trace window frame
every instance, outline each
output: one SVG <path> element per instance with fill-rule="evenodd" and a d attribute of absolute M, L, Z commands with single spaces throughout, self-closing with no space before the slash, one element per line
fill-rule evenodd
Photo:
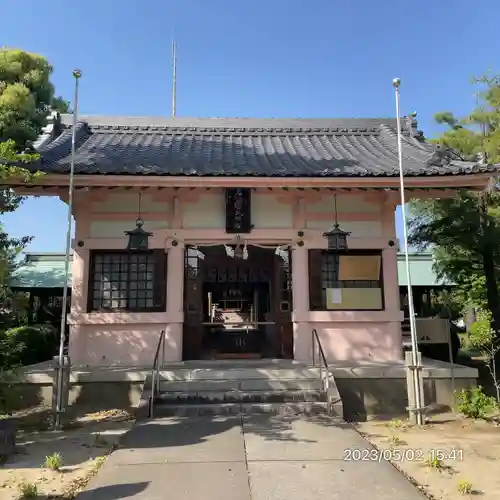
<path fill-rule="evenodd" d="M 315 304 L 311 304 L 312 293 L 309 289 L 310 311 L 325 311 L 332 312 L 345 311 L 364 312 L 385 311 L 385 296 L 383 264 L 383 254 L 381 249 L 346 250 L 344 251 L 326 250 L 322 249 L 320 251 L 321 258 L 320 267 L 320 281 L 322 300 L 320 309 Z M 377 281 L 380 286 L 341 286 L 337 288 L 347 288 L 351 289 L 360 288 L 373 288 L 380 289 L 381 293 L 381 308 L 370 308 L 326 309 L 326 288 L 331 288 L 323 286 L 326 282 L 324 273 L 325 258 L 329 255 L 336 255 L 339 259 L 341 255 L 358 256 L 376 256 L 380 257 L 380 274 L 378 280 L 332 280 L 338 283 L 373 283 Z"/>
<path fill-rule="evenodd" d="M 87 313 L 140 313 L 165 312 L 167 296 L 166 290 L 167 282 L 167 253 L 162 249 L 152 249 L 141 251 L 115 250 L 97 250 L 91 250 L 89 253 L 89 268 L 87 296 Z M 161 286 L 164 290 L 161 296 L 161 304 L 149 307 L 131 308 L 127 307 L 113 308 L 94 308 L 93 306 L 95 295 L 94 287 L 95 283 L 94 277 L 96 273 L 95 265 L 97 257 L 111 255 L 145 255 L 152 256 L 154 264 L 153 275 L 153 303 L 154 305 L 157 287 Z M 156 277 L 159 256 L 163 253 L 164 262 L 162 266 L 163 270 L 163 276 Z M 127 280 L 127 287 L 126 291 L 127 297 L 127 301 L 129 300 L 130 286 L 130 280 Z"/>

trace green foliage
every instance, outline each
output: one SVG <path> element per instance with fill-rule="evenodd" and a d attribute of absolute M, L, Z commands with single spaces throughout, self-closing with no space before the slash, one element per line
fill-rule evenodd
<path fill-rule="evenodd" d="M 11 238 L 3 229 L 0 223 L 0 341 L 1 339 L 1 333 L 17 324 L 25 314 L 28 304 L 26 294 L 14 291 L 10 286 L 11 278 L 13 273 L 22 262 L 19 259 L 19 254 L 31 238 L 27 237 L 19 238 Z M 12 199 L 7 202 L 11 204 L 11 207 L 17 205 L 18 200 Z M 1 368 L 6 365 L 0 365 Z"/>
<path fill-rule="evenodd" d="M 400 419 L 393 419 L 386 423 L 387 427 L 394 429 L 400 429 L 404 430 L 404 429 L 406 425 L 404 421 Z"/>
<path fill-rule="evenodd" d="M 32 483 L 24 482 L 19 484 L 19 488 L 22 500 L 23 499 L 32 499 L 38 497 L 38 488 L 36 484 Z"/>
<path fill-rule="evenodd" d="M 442 471 L 444 468 L 444 466 L 441 460 L 437 457 L 429 455 L 430 456 L 426 458 L 424 462 L 424 465 L 429 468 L 434 469 L 438 471 Z"/>
<path fill-rule="evenodd" d="M 6 348 L 5 330 L 19 323 L 26 312 L 28 304 L 26 294 L 12 290 L 10 286 L 12 274 L 21 263 L 19 255 L 31 239 L 30 237 L 12 238 L 4 231 L 0 222 L 0 342 L 3 348 L 0 354 L 0 369 L 4 369 L 14 365 L 9 362 L 15 358 L 16 350 Z M 30 173 L 24 166 L 37 159 L 38 155 L 30 153 L 16 153 L 16 142 L 10 139 L 2 142 L 0 137 L 0 179 L 15 177 L 24 182 L 31 182 L 39 175 Z M 16 211 L 24 199 L 18 196 L 10 189 L 2 189 L 0 193 L 0 214 Z"/>
<path fill-rule="evenodd" d="M 24 365 L 35 364 L 49 359 L 57 352 L 58 338 L 58 331 L 52 325 L 35 325 L 14 327 L 7 330 L 0 330 L 0 415 L 8 414 L 19 407 L 20 398 L 17 369 Z M 4 290 L 0 286 L 0 291 Z"/>
<path fill-rule="evenodd" d="M 19 387 L 17 383 L 18 378 L 15 370 L 11 368 L 7 370 L 0 368 L 0 417 L 10 414 L 18 405 L 21 397 L 18 390 Z"/>
<path fill-rule="evenodd" d="M 58 453 L 53 453 L 53 454 L 46 456 L 44 462 L 43 467 L 50 469 L 54 471 L 59 471 L 63 464 L 63 460 L 61 455 Z"/>
<path fill-rule="evenodd" d="M 485 153 L 489 162 L 495 163 L 500 161 L 500 75 L 485 75 L 475 78 L 472 82 L 476 85 L 477 105 L 468 116 L 460 118 L 455 117 L 453 113 L 448 111 L 440 112 L 435 115 L 435 120 L 439 123 L 448 125 L 449 129 L 442 134 L 436 141 L 444 146 L 452 149 L 461 159 L 472 161 L 477 160 L 477 155 Z"/>
<path fill-rule="evenodd" d="M 473 484 L 465 480 L 461 480 L 458 485 L 458 492 L 462 495 L 469 495 L 472 493 L 473 489 Z"/>
<path fill-rule="evenodd" d="M 106 460 L 107 458 L 107 456 L 101 456 L 96 458 L 94 463 L 92 467 L 92 471 L 93 473 L 97 473 L 98 471 L 102 466 Z"/>
<path fill-rule="evenodd" d="M 0 415 L 8 414 L 18 407 L 20 399 L 17 382 L 18 378 L 17 368 L 26 365 L 38 363 L 50 359 L 57 352 L 58 340 L 58 330 L 50 325 L 35 325 L 33 326 L 22 326 L 11 328 L 5 331 L 0 331 Z"/>
<path fill-rule="evenodd" d="M 490 310 L 479 310 L 476 316 L 476 320 L 471 326 L 469 330 L 469 342 L 472 347 L 479 350 L 487 367 L 491 377 L 493 385 L 496 390 L 496 399 L 500 405 L 500 381 L 497 375 L 496 355 L 500 350 L 500 340 L 492 327 L 492 316 Z"/>
<path fill-rule="evenodd" d="M 3 335 L 3 364 L 8 366 L 29 365 L 45 361 L 51 359 L 56 352 L 58 343 L 58 332 L 56 328 L 49 324 L 44 325 L 20 326 L 6 330 Z"/>
<path fill-rule="evenodd" d="M 38 55 L 6 48 L 0 48 L 0 182 L 14 178 L 23 183 L 30 183 L 42 174 L 29 172 L 27 165 L 36 161 L 40 157 L 31 150 L 31 142 L 37 138 L 46 122 L 46 117 L 52 109 L 62 112 L 68 111 L 68 103 L 56 96 L 50 79 L 52 68 L 46 59 Z M 13 272 L 21 264 L 19 255 L 31 238 L 11 238 L 4 230 L 0 221 L 0 413 L 7 413 L 15 402 L 16 396 L 14 389 L 15 373 L 12 369 L 19 365 L 48 359 L 53 353 L 54 333 L 44 326 L 14 328 L 23 322 L 27 307 L 27 299 L 25 294 L 13 291 L 10 285 Z M 10 189 L 2 188 L 0 192 L 0 214 L 15 211 L 24 200 Z M 26 491 L 29 492 L 32 485 L 26 485 Z"/>
<path fill-rule="evenodd" d="M 47 114 L 53 109 L 61 111 L 67 111 L 67 104 L 61 97 L 56 97 L 54 87 L 50 80 L 53 69 L 45 58 L 39 55 L 15 49 L 0 48 L 0 139 L 13 139 L 18 149 L 23 149 L 29 141 L 34 141 L 40 133 L 42 128 L 45 124 Z"/>
<path fill-rule="evenodd" d="M 435 259 L 435 270 L 440 278 L 455 282 L 458 288 L 450 298 L 455 309 L 463 309 L 469 306 L 491 309 L 495 326 L 500 329 L 500 311 L 496 276 L 500 270 L 500 196 L 493 184 L 487 193 L 460 192 L 457 197 L 411 202 L 410 243 L 420 249 L 431 248 Z M 436 122 L 448 125 L 449 129 L 434 141 L 453 151 L 460 160 L 479 161 L 481 157 L 491 163 L 500 162 L 500 76 L 486 76 L 473 80 L 479 86 L 477 107 L 467 117 L 457 118 L 450 112 L 442 112 L 435 115 Z"/>
<path fill-rule="evenodd" d="M 12 177 L 16 177 L 27 183 L 31 182 L 42 174 L 39 173 L 35 174 L 30 172 L 24 167 L 28 164 L 38 159 L 39 155 L 35 153 L 16 153 L 16 145 L 14 141 L 10 139 L 0 142 L 0 179 L 7 179 Z"/>
<path fill-rule="evenodd" d="M 483 419 L 496 408 L 496 402 L 495 398 L 486 395 L 480 386 L 475 388 L 463 389 L 457 394 L 457 407 L 458 411 L 468 418 L 479 419 Z"/>
<path fill-rule="evenodd" d="M 398 447 L 403 446 L 407 444 L 403 439 L 396 435 L 392 435 L 389 439 L 389 446 L 392 447 Z"/>
<path fill-rule="evenodd" d="M 476 321 L 469 327 L 469 342 L 471 347 L 483 351 L 490 348 L 490 347 L 496 340 L 491 324 L 492 316 L 490 311 L 486 310 L 479 310 L 476 315 Z"/>

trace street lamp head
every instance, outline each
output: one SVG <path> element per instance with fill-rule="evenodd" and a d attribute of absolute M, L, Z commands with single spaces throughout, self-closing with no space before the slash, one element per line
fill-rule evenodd
<path fill-rule="evenodd" d="M 415 111 L 413 111 L 410 116 L 413 118 L 416 118 L 417 116 L 417 112 Z"/>
<path fill-rule="evenodd" d="M 81 70 L 77 69 L 75 69 L 74 68 L 73 73 L 74 78 L 79 79 L 82 75 L 82 74 Z"/>
<path fill-rule="evenodd" d="M 399 78 L 394 78 L 393 81 L 393 85 L 395 88 L 399 88 L 399 87 L 401 83 L 401 79 Z"/>

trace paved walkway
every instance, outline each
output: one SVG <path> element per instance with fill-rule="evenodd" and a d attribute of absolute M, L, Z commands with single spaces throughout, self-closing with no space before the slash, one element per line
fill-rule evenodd
<path fill-rule="evenodd" d="M 368 449 L 368 443 L 346 424 L 321 417 L 284 418 L 261 415 L 253 417 L 212 417 L 183 419 L 171 418 L 140 423 L 126 436 L 120 448 L 111 455 L 85 492 L 78 496 L 77 500 L 114 500 L 121 499 L 152 500 L 334 500 L 356 500 L 369 497 L 375 500 L 422 500 L 426 498 L 388 462 L 344 461 L 345 449 Z"/>

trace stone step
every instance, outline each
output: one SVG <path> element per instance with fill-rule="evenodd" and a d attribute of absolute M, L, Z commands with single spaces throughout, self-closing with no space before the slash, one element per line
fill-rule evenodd
<path fill-rule="evenodd" d="M 215 380 L 199 380 L 183 381 L 161 380 L 159 386 L 160 392 L 165 392 L 169 391 L 176 392 L 207 392 L 212 391 L 216 392 L 237 391 L 278 391 L 289 390 L 293 391 L 310 390 L 318 390 L 320 387 L 320 379 L 318 377 L 311 379 L 237 379 Z"/>
<path fill-rule="evenodd" d="M 292 403 L 233 403 L 211 404 L 159 404 L 155 405 L 154 414 L 155 418 L 172 416 L 185 417 L 207 415 L 240 415 L 262 413 L 268 413 L 288 415 L 307 414 L 327 414 L 328 406 L 326 402 L 296 402 Z"/>
<path fill-rule="evenodd" d="M 209 414 L 223 415 L 229 414 L 264 413 L 328 413 L 328 409 L 337 417 L 343 417 L 342 403 L 334 377 L 330 374 L 330 385 L 327 398 L 321 389 L 320 368 L 288 360 L 233 361 L 214 361 L 186 362 L 164 366 L 160 372 L 159 395 L 155 398 L 154 417 Z M 151 392 L 151 377 L 149 377 L 144 389 L 140 404 L 140 418 L 147 417 Z"/>
<path fill-rule="evenodd" d="M 160 370 L 160 380 L 165 381 L 195 381 L 218 380 L 298 380 L 319 380 L 320 369 L 306 366 L 278 368 L 274 367 L 255 367 L 225 368 L 218 367 L 210 368 L 164 368 Z"/>
<path fill-rule="evenodd" d="M 241 391 L 231 390 L 222 392 L 212 391 L 186 392 L 163 392 L 157 395 L 155 399 L 155 404 L 206 404 L 217 403 L 221 404 L 228 403 L 275 403 L 298 402 L 326 402 L 326 394 L 318 390 L 302 390 L 260 391 Z"/>

